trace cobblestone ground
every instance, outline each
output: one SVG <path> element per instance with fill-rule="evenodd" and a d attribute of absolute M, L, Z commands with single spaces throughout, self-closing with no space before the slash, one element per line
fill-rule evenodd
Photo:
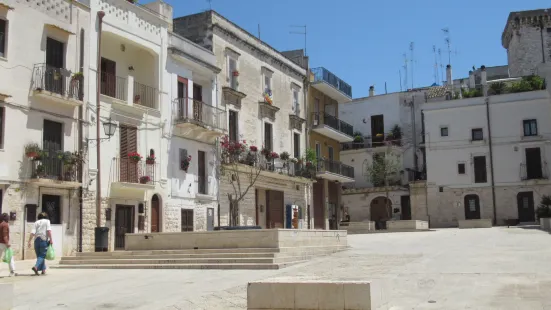
<path fill-rule="evenodd" d="M 378 281 L 385 289 L 386 304 L 379 310 L 418 309 L 551 309 L 551 234 L 528 228 L 500 228 L 467 230 L 449 229 L 428 232 L 357 235 L 349 236 L 350 250 L 277 271 L 147 270 L 51 270 L 51 274 L 45 277 L 21 277 L 0 279 L 0 283 L 11 281 L 15 283 L 17 309 L 246 309 L 246 282 L 273 277 L 286 277 Z M 6 266 L 2 263 L 0 274 L 7 274 Z"/>

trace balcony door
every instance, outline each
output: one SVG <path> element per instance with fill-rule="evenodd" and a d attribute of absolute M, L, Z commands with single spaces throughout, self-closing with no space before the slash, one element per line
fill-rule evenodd
<path fill-rule="evenodd" d="M 133 161 L 128 158 L 128 154 L 137 151 L 137 128 L 124 125 L 120 125 L 120 164 L 119 162 L 120 175 L 119 182 L 138 183 L 138 163 Z"/>
<path fill-rule="evenodd" d="M 201 194 L 206 194 L 208 193 L 206 164 L 206 153 L 202 151 L 198 151 L 198 192 Z"/>
<path fill-rule="evenodd" d="M 198 121 L 202 121 L 203 119 L 203 111 L 202 100 L 203 102 L 202 93 L 202 86 L 198 84 L 194 83 L 193 86 L 193 97 L 194 101 L 193 106 L 194 115 L 194 119 Z"/>
<path fill-rule="evenodd" d="M 541 155 L 541 151 L 539 147 L 537 148 L 529 148 L 525 149 L 526 163 L 526 173 L 527 179 L 540 179 L 543 177 L 542 168 Z"/>
<path fill-rule="evenodd" d="M 41 159 L 41 164 L 46 177 L 56 179 L 61 178 L 62 166 L 61 160 L 57 159 L 57 153 L 63 150 L 62 140 L 63 136 L 63 126 L 61 123 L 47 120 L 44 120 L 43 127 L 43 146 L 44 154 Z"/>
<path fill-rule="evenodd" d="M 116 80 L 116 62 L 102 57 L 101 60 L 101 94 L 111 97 L 116 98 L 117 81 Z"/>
<path fill-rule="evenodd" d="M 188 101 L 187 99 L 188 95 L 188 81 L 186 78 L 178 77 L 177 90 L 177 99 L 178 97 L 177 104 L 178 118 L 181 119 L 188 116 L 187 109 L 188 109 L 187 105 Z"/>
<path fill-rule="evenodd" d="M 64 90 L 64 81 L 66 77 L 62 75 L 61 69 L 64 68 L 64 52 L 65 48 L 64 43 L 48 37 L 46 43 L 46 56 L 45 81 L 45 89 L 55 93 L 62 94 Z"/>
<path fill-rule="evenodd" d="M 384 116 L 382 115 L 375 115 L 371 116 L 371 127 L 372 145 L 375 146 L 382 146 L 385 137 L 384 136 Z"/>

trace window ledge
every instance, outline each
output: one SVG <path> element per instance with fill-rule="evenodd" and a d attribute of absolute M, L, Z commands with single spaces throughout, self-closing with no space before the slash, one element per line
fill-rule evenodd
<path fill-rule="evenodd" d="M 523 136 L 525 135 L 521 136 L 521 140 L 538 140 L 543 139 L 543 136 L 539 135 L 537 135 Z"/>

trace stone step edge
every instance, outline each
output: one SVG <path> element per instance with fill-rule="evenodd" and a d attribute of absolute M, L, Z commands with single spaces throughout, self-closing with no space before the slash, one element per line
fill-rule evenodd
<path fill-rule="evenodd" d="M 52 266 L 49 268 L 60 269 L 245 269 L 243 270 L 252 269 L 281 269 L 293 265 L 303 263 L 308 261 L 294 261 L 296 262 L 265 264 L 180 264 L 164 265 L 148 264 L 116 265 L 64 265 Z"/>

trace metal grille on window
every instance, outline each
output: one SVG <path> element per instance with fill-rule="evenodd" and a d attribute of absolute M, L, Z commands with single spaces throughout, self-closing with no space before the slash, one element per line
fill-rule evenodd
<path fill-rule="evenodd" d="M 469 202 L 469 208 L 471 212 L 475 212 L 476 210 L 476 203 L 475 199 L 470 199 Z"/>

